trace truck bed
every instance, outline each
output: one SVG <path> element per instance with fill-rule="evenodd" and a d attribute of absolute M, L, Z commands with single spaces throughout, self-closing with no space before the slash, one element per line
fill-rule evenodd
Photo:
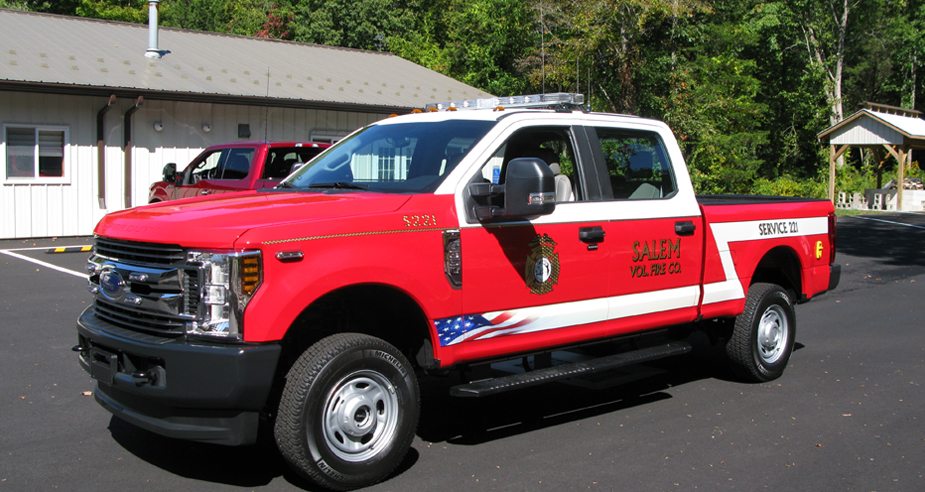
<path fill-rule="evenodd" d="M 699 204 L 707 206 L 712 205 L 740 205 L 755 204 L 778 203 L 787 203 L 827 201 L 827 199 L 776 196 L 753 195 L 697 195 L 696 197 Z"/>

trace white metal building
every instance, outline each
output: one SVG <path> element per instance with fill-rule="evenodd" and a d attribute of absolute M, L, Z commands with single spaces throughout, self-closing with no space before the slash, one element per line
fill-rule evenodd
<path fill-rule="evenodd" d="M 149 36 L 148 26 L 0 9 L 0 234 L 0 238 L 88 235 L 103 214 L 146 203 L 149 185 L 160 178 L 164 164 L 174 162 L 181 168 L 209 144 L 250 140 L 335 140 L 359 127 L 395 113 L 404 113 L 431 102 L 490 96 L 481 91 L 390 54 L 167 28 L 158 31 L 157 58 L 145 57 Z"/>

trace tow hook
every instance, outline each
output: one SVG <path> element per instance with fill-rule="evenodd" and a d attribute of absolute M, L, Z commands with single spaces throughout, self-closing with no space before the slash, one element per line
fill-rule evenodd
<path fill-rule="evenodd" d="M 139 386 L 146 384 L 154 384 L 157 377 L 155 373 L 141 372 L 134 372 L 130 375 L 134 383 Z"/>

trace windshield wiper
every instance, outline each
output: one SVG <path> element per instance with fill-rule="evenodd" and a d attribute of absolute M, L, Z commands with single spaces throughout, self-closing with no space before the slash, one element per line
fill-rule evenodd
<path fill-rule="evenodd" d="M 342 182 L 316 183 L 308 184 L 307 188 L 321 188 L 344 189 L 368 190 L 369 186 L 368 185 L 345 182 L 341 181 Z"/>
<path fill-rule="evenodd" d="M 282 182 L 275 187 L 276 188 L 280 189 L 285 188 L 296 188 L 298 187 L 289 182 Z"/>

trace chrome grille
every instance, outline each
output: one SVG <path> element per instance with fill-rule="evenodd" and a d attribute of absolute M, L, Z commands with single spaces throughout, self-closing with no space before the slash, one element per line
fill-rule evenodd
<path fill-rule="evenodd" d="M 163 336 L 181 336 L 184 332 L 185 320 L 181 317 L 149 312 L 145 312 L 97 298 L 94 310 L 96 316 L 116 326 Z"/>
<path fill-rule="evenodd" d="M 101 271 L 110 271 L 116 273 L 123 283 L 125 297 L 106 297 L 100 290 L 95 297 L 94 313 L 97 317 L 118 328 L 158 336 L 175 337 L 185 334 L 186 323 L 199 318 L 200 296 L 200 284 L 198 267 L 187 264 L 186 251 L 181 246 L 127 241 L 98 237 L 90 262 L 97 264 Z M 90 277 L 91 284 L 99 285 L 101 275 L 97 274 Z"/>
<path fill-rule="evenodd" d="M 184 266 L 186 262 L 186 251 L 178 245 L 171 245 L 152 243 L 147 243 L 127 241 L 98 237 L 95 242 L 94 252 L 98 255 L 117 261 L 128 263 L 146 265 L 163 265 Z"/>

